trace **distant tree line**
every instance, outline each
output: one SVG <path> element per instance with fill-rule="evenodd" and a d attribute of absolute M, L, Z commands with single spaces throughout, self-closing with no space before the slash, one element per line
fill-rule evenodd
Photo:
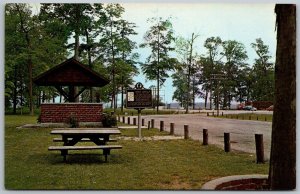
<path fill-rule="evenodd" d="M 189 106 L 195 107 L 195 97 L 205 98 L 205 108 L 212 109 L 212 104 L 219 105 L 224 108 L 229 108 L 233 99 L 239 102 L 252 101 L 273 101 L 274 95 L 274 63 L 270 61 L 271 57 L 268 46 L 263 42 L 261 38 L 257 38 L 251 45 L 257 55 L 254 64 L 247 64 L 246 61 L 248 58 L 247 53 L 243 44 L 234 40 L 227 40 L 223 41 L 220 37 L 211 37 L 206 39 L 204 46 L 207 52 L 201 55 L 197 54 L 194 47 L 197 35 L 193 34 L 189 40 L 182 37 L 177 38 L 176 42 L 179 59 L 179 65 L 172 76 L 173 80 L 173 85 L 176 89 L 172 98 L 178 101 L 185 107 L 187 112 Z M 208 108 L 207 103 L 210 102 Z"/>
<path fill-rule="evenodd" d="M 152 25 L 145 33 L 143 43 L 139 45 L 131 39 L 136 33 L 136 24 L 122 18 L 125 10 L 120 4 L 42 4 L 38 14 L 33 14 L 29 4 L 6 4 L 5 13 L 5 107 L 11 109 L 15 114 L 18 107 L 29 107 L 30 113 L 33 114 L 34 107 L 38 107 L 41 103 L 59 98 L 62 103 L 63 99 L 53 87 L 36 87 L 33 83 L 33 78 L 69 58 L 73 57 L 111 80 L 110 84 L 102 88 L 91 88 L 82 94 L 80 100 L 84 102 L 110 102 L 111 108 L 117 108 L 118 95 L 123 106 L 123 91 L 134 84 L 133 77 L 139 73 L 137 66 L 139 64 L 147 79 L 156 81 L 156 94 L 154 98 L 157 105 L 161 101 L 159 92 L 166 79 L 171 76 L 173 80 L 173 86 L 176 88 L 172 98 L 180 103 L 188 110 L 189 106 L 194 106 L 196 97 L 205 98 L 205 108 L 209 101 L 210 105 L 219 103 L 224 107 L 230 107 L 230 103 L 234 99 L 241 101 L 257 100 L 272 101 L 274 93 L 274 65 L 271 61 L 268 46 L 259 38 L 251 45 L 258 55 L 253 65 L 245 63 L 248 57 L 244 45 L 234 40 L 223 41 L 220 37 L 209 37 L 204 44 L 207 53 L 200 55 L 196 51 L 195 44 L 199 35 L 193 33 L 190 38 L 176 37 L 172 25 L 171 18 L 164 19 L 160 17 L 147 19 Z M 139 55 L 136 51 L 137 48 L 150 48 L 150 53 L 145 62 L 139 62 Z M 222 74 L 222 80 L 213 79 L 214 74 Z"/>

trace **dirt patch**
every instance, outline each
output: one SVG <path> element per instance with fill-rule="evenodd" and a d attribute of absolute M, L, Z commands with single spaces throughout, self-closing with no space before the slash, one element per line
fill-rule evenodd
<path fill-rule="evenodd" d="M 192 185 L 188 183 L 183 181 L 180 177 L 181 176 L 176 175 L 172 175 L 172 180 L 169 182 L 162 183 L 158 185 L 159 187 L 159 188 L 171 190 L 188 190 L 192 188 Z"/>

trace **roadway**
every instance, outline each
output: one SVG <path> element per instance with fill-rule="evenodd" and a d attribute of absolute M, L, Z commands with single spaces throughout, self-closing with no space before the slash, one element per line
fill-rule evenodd
<path fill-rule="evenodd" d="M 208 130 L 209 140 L 209 144 L 213 144 L 223 148 L 224 144 L 224 132 L 230 133 L 231 149 L 246 152 L 253 154 L 255 154 L 255 134 L 263 134 L 264 142 L 265 155 L 265 159 L 269 160 L 270 156 L 271 136 L 272 124 L 271 122 L 257 121 L 244 120 L 230 119 L 224 119 L 220 118 L 208 117 L 204 114 L 174 114 L 172 115 L 146 115 L 141 117 L 145 119 L 145 126 L 151 119 L 155 119 L 155 128 L 159 129 L 160 125 L 160 121 L 164 121 L 164 131 L 170 131 L 170 124 L 171 122 L 175 123 L 175 135 L 184 135 L 184 125 L 189 125 L 189 135 L 192 139 L 202 141 L 202 132 L 204 128 Z M 237 113 L 236 111 L 224 111 L 223 110 L 224 114 L 228 114 Z M 256 113 L 263 113 L 258 111 L 253 112 Z M 273 112 L 269 112 L 263 111 L 269 114 Z M 135 116 L 131 116 L 132 118 Z"/>

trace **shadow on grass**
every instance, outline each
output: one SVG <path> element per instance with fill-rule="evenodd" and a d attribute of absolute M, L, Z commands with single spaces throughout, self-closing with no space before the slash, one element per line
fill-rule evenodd
<path fill-rule="evenodd" d="M 121 154 L 112 154 L 108 155 L 108 159 L 106 163 L 105 160 L 105 156 L 101 154 L 97 153 L 86 153 L 82 154 L 72 153 L 67 155 L 67 160 L 65 163 L 63 160 L 63 155 L 62 157 L 60 153 L 51 153 L 47 154 L 35 154 L 36 158 L 33 162 L 34 163 L 41 163 L 45 164 L 47 163 L 50 165 L 71 164 L 86 164 L 90 165 L 97 164 L 122 164 L 123 162 L 123 158 L 119 155 Z"/>

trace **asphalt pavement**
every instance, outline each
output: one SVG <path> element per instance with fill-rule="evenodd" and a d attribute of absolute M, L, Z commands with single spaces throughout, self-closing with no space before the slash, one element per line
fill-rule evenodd
<path fill-rule="evenodd" d="M 172 115 L 141 115 L 145 120 L 145 126 L 151 119 L 155 119 L 155 128 L 159 129 L 160 125 L 160 121 L 164 121 L 164 131 L 170 131 L 170 123 L 175 123 L 175 135 L 184 135 L 184 125 L 189 125 L 189 135 L 191 139 L 202 141 L 203 133 L 203 129 L 208 129 L 208 139 L 209 144 L 213 144 L 219 147 L 223 148 L 224 144 L 224 132 L 230 133 L 231 149 L 245 152 L 255 154 L 255 134 L 263 134 L 265 159 L 269 161 L 270 154 L 272 122 L 257 121 L 230 119 L 224 119 L 220 118 L 208 117 L 204 114 L 174 114 Z M 232 110 L 224 113 L 232 114 Z M 132 118 L 135 116 L 131 116 Z"/>

